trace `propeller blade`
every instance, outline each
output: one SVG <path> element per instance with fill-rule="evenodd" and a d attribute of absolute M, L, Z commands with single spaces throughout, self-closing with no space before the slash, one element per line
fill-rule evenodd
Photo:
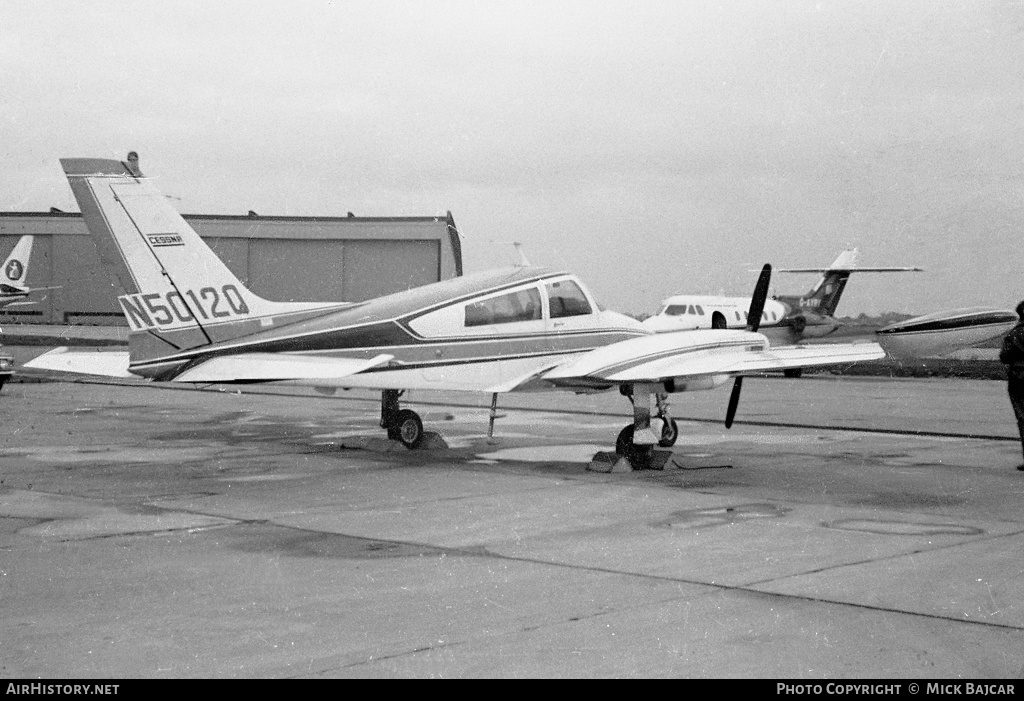
<path fill-rule="evenodd" d="M 743 376 L 738 376 L 735 380 L 733 389 L 729 401 L 725 423 L 727 429 L 732 427 L 738 406 L 742 385 Z"/>
<path fill-rule="evenodd" d="M 748 314 L 748 322 L 747 326 L 748 330 L 756 332 L 761 322 L 766 300 L 768 295 L 772 268 L 770 264 L 765 264 L 761 272 L 757 281 Z"/>

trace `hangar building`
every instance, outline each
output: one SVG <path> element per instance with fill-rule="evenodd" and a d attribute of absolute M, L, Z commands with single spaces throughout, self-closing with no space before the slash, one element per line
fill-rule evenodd
<path fill-rule="evenodd" d="M 186 214 L 182 215 L 241 280 L 258 295 L 274 301 L 358 301 L 462 275 L 460 239 L 452 215 L 432 217 L 324 217 L 260 216 L 252 212 L 247 216 Z M 0 321 L 34 324 L 126 325 L 116 300 L 114 281 L 101 264 L 80 213 L 48 212 L 0 212 L 0 262 L 6 258 L 21 235 L 30 234 L 36 236 L 25 282 L 30 287 L 61 286 L 29 296 L 38 303 L 0 309 Z"/>

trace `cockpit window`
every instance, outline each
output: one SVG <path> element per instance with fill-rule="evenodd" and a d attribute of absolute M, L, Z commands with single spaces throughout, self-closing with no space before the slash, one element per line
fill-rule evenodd
<path fill-rule="evenodd" d="M 469 304 L 465 307 L 465 326 L 468 327 L 518 322 L 523 321 L 538 320 L 542 319 L 541 300 L 539 292 L 536 288 L 531 288 Z"/>
<path fill-rule="evenodd" d="M 682 315 L 686 313 L 686 305 L 668 305 L 664 311 L 665 315 L 676 316 Z"/>
<path fill-rule="evenodd" d="M 547 284 L 546 288 L 550 306 L 550 315 L 551 319 L 591 314 L 592 310 L 587 298 L 577 284 L 569 280 L 563 280 Z"/>

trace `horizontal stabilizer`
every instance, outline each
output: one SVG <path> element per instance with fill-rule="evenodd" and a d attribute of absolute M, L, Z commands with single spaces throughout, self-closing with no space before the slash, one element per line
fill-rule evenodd
<path fill-rule="evenodd" d="M 66 347 L 58 347 L 39 356 L 28 362 L 24 363 L 24 367 L 29 368 L 110 377 L 130 378 L 137 377 L 128 371 L 129 353 L 125 351 L 71 351 Z"/>
<path fill-rule="evenodd" d="M 248 353 L 214 357 L 186 370 L 172 380 L 176 382 L 214 383 L 303 380 L 326 380 L 343 378 L 390 362 L 394 356 L 382 354 L 369 359 L 342 358 L 264 353 Z"/>
<path fill-rule="evenodd" d="M 858 272 L 924 272 L 924 269 L 919 267 L 861 267 L 843 268 L 831 267 L 829 268 L 796 268 L 786 269 L 784 268 L 776 269 L 776 272 L 797 273 Z"/>

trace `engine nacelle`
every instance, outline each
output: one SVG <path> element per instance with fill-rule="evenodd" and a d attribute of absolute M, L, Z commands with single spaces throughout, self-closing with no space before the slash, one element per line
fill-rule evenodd
<path fill-rule="evenodd" d="M 832 317 L 818 314 L 804 310 L 790 319 L 790 325 L 795 333 L 805 338 L 820 338 L 828 335 L 834 332 L 840 325 L 838 321 Z"/>
<path fill-rule="evenodd" d="M 729 375 L 717 374 L 715 375 L 708 375 L 686 378 L 675 378 L 668 380 L 664 383 L 664 390 L 668 393 L 676 393 L 692 391 L 709 390 L 716 388 L 727 382 L 732 378 Z"/>

